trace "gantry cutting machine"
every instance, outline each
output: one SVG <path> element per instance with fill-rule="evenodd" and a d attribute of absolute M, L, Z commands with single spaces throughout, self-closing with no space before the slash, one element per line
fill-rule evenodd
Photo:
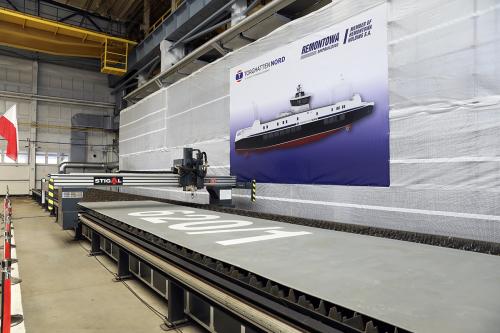
<path fill-rule="evenodd" d="M 172 187 L 181 188 L 185 191 L 194 192 L 201 189 L 206 189 L 210 196 L 210 203 L 227 206 L 232 204 L 231 189 L 236 186 L 236 177 L 230 176 L 207 176 L 209 167 L 206 153 L 194 148 L 183 148 L 183 158 L 175 160 L 170 171 L 160 172 L 144 172 L 136 171 L 108 173 L 85 173 L 49 174 L 48 199 L 48 210 L 58 217 L 58 221 L 64 229 L 75 229 L 78 222 L 78 214 L 77 203 L 82 200 L 84 192 L 89 188 L 108 187 L 112 186 L 117 187 L 127 186 L 132 187 Z"/>

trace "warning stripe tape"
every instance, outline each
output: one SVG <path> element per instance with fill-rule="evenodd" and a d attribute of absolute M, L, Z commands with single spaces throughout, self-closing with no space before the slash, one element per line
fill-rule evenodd
<path fill-rule="evenodd" d="M 252 186 L 251 197 L 251 201 L 254 202 L 256 201 L 256 180 L 252 180 Z"/>

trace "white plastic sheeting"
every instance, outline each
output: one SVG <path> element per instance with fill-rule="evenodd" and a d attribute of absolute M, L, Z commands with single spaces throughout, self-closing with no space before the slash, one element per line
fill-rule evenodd
<path fill-rule="evenodd" d="M 256 204 L 250 203 L 249 192 L 234 190 L 237 207 L 265 212 L 388 228 L 500 242 L 500 63 L 500 3 L 496 0 L 394 0 L 388 2 L 391 178 L 391 188 L 264 184 L 258 184 Z M 379 0 L 342 0 L 288 24 L 259 40 L 226 56 L 167 88 L 163 89 L 123 112 L 121 120 L 120 168 L 134 170 L 169 169 L 173 159 L 180 157 L 183 146 L 193 146 L 207 151 L 213 174 L 229 174 L 229 69 L 266 52 L 336 23 L 383 2 Z M 172 198 L 171 191 L 136 189 L 135 193 Z M 126 133 L 122 127 L 131 127 Z"/>

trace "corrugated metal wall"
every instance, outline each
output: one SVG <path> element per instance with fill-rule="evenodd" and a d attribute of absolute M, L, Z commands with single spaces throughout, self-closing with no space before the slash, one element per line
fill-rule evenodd
<path fill-rule="evenodd" d="M 500 4 L 494 0 L 395 0 L 388 3 L 390 114 L 391 188 L 259 184 L 257 204 L 251 204 L 247 191 L 234 190 L 237 207 L 265 212 L 350 223 L 500 242 L 500 135 Z M 225 174 L 229 173 L 229 69 L 266 52 L 336 23 L 384 1 L 374 0 L 350 1 L 338 1 L 308 16 L 292 22 L 254 43 L 236 51 L 126 110 L 121 119 L 122 129 L 133 123 L 127 132 L 121 130 L 120 163 L 122 169 L 167 169 L 173 159 L 181 157 L 182 146 L 193 146 L 207 151 L 213 173 Z M 176 194 L 170 190 L 134 189 L 135 193 L 171 198 Z M 199 193 L 196 200 L 206 200 Z"/>

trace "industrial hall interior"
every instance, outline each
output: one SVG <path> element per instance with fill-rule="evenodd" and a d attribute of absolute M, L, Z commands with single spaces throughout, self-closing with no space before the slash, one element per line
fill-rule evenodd
<path fill-rule="evenodd" d="M 500 333 L 500 0 L 0 0 L 0 333 L 451 333 Z"/>

